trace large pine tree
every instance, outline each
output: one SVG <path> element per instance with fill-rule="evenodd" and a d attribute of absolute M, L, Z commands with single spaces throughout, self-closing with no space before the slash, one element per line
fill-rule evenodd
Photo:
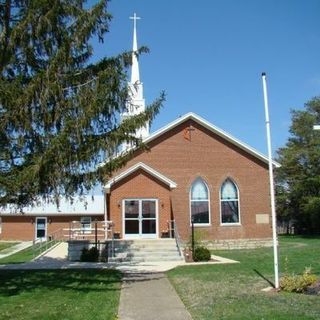
<path fill-rule="evenodd" d="M 102 40 L 105 33 L 109 31 L 111 16 L 107 9 L 107 1 L 100 1 L 90 7 L 82 0 L 0 0 L 0 205 L 11 203 L 24 205 L 34 201 L 40 197 L 57 199 L 62 195 L 69 197 L 89 190 L 96 182 L 103 180 L 126 161 L 130 155 L 114 157 L 103 166 L 97 165 L 107 157 L 114 154 L 121 143 L 128 140 L 140 146 L 140 141 L 131 134 L 147 121 L 151 121 L 158 111 L 163 99 L 163 95 L 147 108 L 146 112 L 119 123 L 119 113 L 123 111 L 128 95 L 126 79 L 128 67 L 130 63 L 130 53 L 123 53 L 115 57 L 107 57 L 93 64 L 88 64 L 94 52 L 89 40 L 95 36 Z"/>

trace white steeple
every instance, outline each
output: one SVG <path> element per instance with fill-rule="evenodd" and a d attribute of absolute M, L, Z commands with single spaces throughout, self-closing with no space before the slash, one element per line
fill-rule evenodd
<path fill-rule="evenodd" d="M 135 12 L 133 16 L 129 18 L 133 20 L 133 44 L 132 55 L 131 78 L 129 83 L 128 81 L 129 99 L 126 105 L 126 112 L 121 114 L 121 118 L 124 119 L 130 116 L 136 115 L 140 113 L 145 111 L 145 100 L 143 97 L 143 84 L 140 80 L 139 67 L 139 63 L 137 55 L 138 46 L 137 43 L 137 31 L 136 22 L 142 18 L 138 17 Z M 149 123 L 146 123 L 146 125 L 136 131 L 135 136 L 144 139 L 149 135 Z M 131 147 L 129 145 L 124 145 L 123 148 Z"/>
<path fill-rule="evenodd" d="M 134 53 L 138 51 L 137 41 L 136 22 L 136 21 L 141 19 L 141 18 L 136 16 L 136 14 L 135 12 L 133 17 L 130 17 L 130 19 L 133 19 L 134 24 L 133 37 L 132 62 L 131 79 L 131 83 L 133 84 L 140 80 L 139 69 L 139 65 L 137 55 Z"/>

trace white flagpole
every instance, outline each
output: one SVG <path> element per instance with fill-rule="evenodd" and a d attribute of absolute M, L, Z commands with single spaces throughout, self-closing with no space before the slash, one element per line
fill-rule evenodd
<path fill-rule="evenodd" d="M 272 223 L 273 243 L 274 263 L 275 285 L 276 290 L 279 288 L 279 275 L 278 256 L 277 229 L 276 220 L 275 197 L 274 187 L 273 166 L 272 155 L 271 140 L 270 125 L 269 114 L 268 97 L 267 93 L 266 74 L 262 73 L 263 90 L 264 100 L 265 113 L 266 125 L 267 140 L 268 148 L 269 170 L 269 175 L 270 193 L 271 201 Z"/>

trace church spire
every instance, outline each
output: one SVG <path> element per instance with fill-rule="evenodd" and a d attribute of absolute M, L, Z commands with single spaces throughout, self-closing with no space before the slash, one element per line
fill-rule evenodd
<path fill-rule="evenodd" d="M 133 51 L 132 55 L 131 78 L 128 84 L 128 99 L 126 103 L 126 110 L 121 115 L 121 119 L 123 120 L 127 118 L 141 113 L 145 111 L 145 100 L 143 94 L 143 84 L 140 80 L 139 68 L 138 59 L 136 53 L 138 49 L 137 44 L 137 34 L 136 21 L 142 18 L 138 17 L 135 12 L 133 16 L 129 18 L 134 21 L 133 28 Z M 148 137 L 149 133 L 149 123 L 146 123 L 145 125 L 137 130 L 134 135 L 138 138 L 144 138 Z M 127 143 L 122 144 L 122 149 L 124 150 L 132 146 Z"/>
<path fill-rule="evenodd" d="M 137 20 L 141 19 L 139 16 L 138 18 L 135 12 L 133 16 L 129 18 L 133 20 L 133 47 L 132 52 L 133 50 L 132 56 L 132 60 L 131 79 L 131 83 L 134 84 L 135 84 L 140 81 L 139 69 L 139 65 L 137 56 L 136 54 L 138 49 L 137 42 L 137 31 L 136 24 Z"/>

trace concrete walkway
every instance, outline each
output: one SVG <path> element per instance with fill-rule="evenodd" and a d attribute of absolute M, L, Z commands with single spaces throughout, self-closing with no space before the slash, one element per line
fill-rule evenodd
<path fill-rule="evenodd" d="M 57 259 L 58 260 L 63 261 L 67 261 L 68 251 L 68 243 L 66 242 L 62 242 L 57 245 L 56 245 L 52 248 L 51 248 L 46 252 L 39 257 L 38 256 L 37 261 L 41 261 L 46 259 L 51 260 Z"/>
<path fill-rule="evenodd" d="M 23 241 L 25 242 L 21 242 L 13 246 L 8 248 L 1 251 L 0 255 L 0 259 L 4 258 L 18 252 L 27 248 L 31 246 L 32 246 L 33 242 L 31 241 Z"/>
<path fill-rule="evenodd" d="M 120 298 L 120 302 L 118 315 L 120 320 L 185 320 L 192 319 L 176 292 L 167 278 L 163 273 L 125 273 Z"/>
<path fill-rule="evenodd" d="M 62 256 L 56 256 L 52 257 L 50 251 L 48 253 L 40 257 L 36 260 L 27 263 L 17 264 L 0 265 L 0 270 L 17 270 L 40 269 L 112 269 L 116 269 L 124 273 L 132 274 L 143 273 L 165 272 L 179 266 L 203 265 L 204 264 L 208 265 L 221 264 L 239 263 L 238 261 L 222 258 L 223 257 L 214 256 L 216 260 L 208 262 L 186 263 L 183 261 L 157 261 L 153 262 L 121 263 L 106 263 L 102 262 L 98 263 L 82 262 L 72 262 L 67 260 Z M 63 249 L 57 247 L 51 250 L 55 250 L 54 253 L 57 253 L 60 249 L 63 253 Z"/>

